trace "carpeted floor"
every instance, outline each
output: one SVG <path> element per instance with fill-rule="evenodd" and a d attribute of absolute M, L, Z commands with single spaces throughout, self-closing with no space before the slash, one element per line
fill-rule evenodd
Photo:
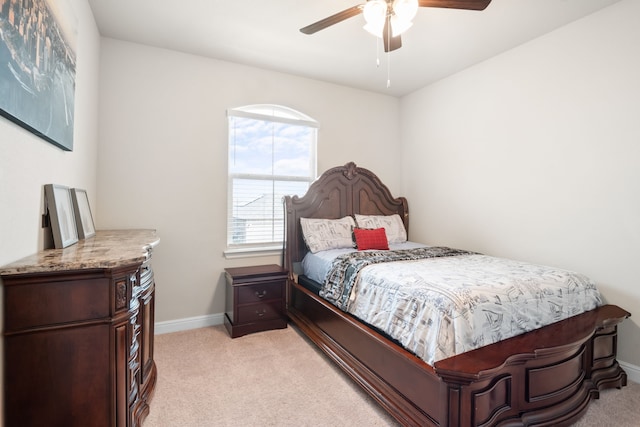
<path fill-rule="evenodd" d="M 222 325 L 155 336 L 155 358 L 159 373 L 155 394 L 151 402 L 151 411 L 142 427 L 277 426 L 399 426 L 396 422 L 293 327 L 230 339 Z M 604 390 L 599 400 L 593 401 L 587 414 L 577 423 L 577 427 L 604 426 L 635 427 L 640 425 L 640 384 L 631 383 L 621 390 Z"/>

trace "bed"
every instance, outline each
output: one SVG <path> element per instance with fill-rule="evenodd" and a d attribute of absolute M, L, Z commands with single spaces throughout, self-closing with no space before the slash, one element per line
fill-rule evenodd
<path fill-rule="evenodd" d="M 311 246 L 303 239 L 302 224 L 311 219 L 327 219 L 338 220 L 358 214 L 370 216 L 399 216 L 405 231 L 409 230 L 408 202 L 404 197 L 395 198 L 375 174 L 351 163 L 330 169 L 315 181 L 303 197 L 285 196 L 285 244 L 283 264 L 289 271 L 286 300 L 289 320 L 401 424 L 407 426 L 461 426 L 570 425 L 583 415 L 591 399 L 599 397 L 599 390 L 626 386 L 626 374 L 616 361 L 617 325 L 631 314 L 615 305 L 601 305 L 557 322 L 452 356 L 439 356 L 428 363 L 394 337 L 374 325 L 363 321 L 319 295 L 318 280 L 311 279 L 303 270 L 303 261 Z"/>

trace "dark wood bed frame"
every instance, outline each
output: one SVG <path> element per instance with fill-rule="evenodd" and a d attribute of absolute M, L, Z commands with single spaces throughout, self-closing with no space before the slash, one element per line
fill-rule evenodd
<path fill-rule="evenodd" d="M 616 361 L 617 339 L 617 325 L 631 314 L 617 306 L 607 305 L 525 334 L 438 362 L 431 366 L 347 313 L 341 311 L 298 283 L 299 263 L 307 251 L 300 228 L 300 218 L 339 218 L 356 213 L 365 214 L 400 214 L 408 230 L 408 205 L 405 198 L 395 198 L 374 173 L 352 163 L 330 169 L 314 182 L 304 197 L 285 197 L 286 236 L 283 264 L 289 271 L 287 290 L 287 310 L 290 320 L 313 342 L 396 419 L 404 426 L 556 426 L 569 425 L 583 415 L 592 398 L 598 398 L 601 389 L 626 386 L 626 374 Z"/>

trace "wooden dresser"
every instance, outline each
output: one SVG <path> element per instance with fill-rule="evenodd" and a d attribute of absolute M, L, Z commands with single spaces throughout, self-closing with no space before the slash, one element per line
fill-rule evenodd
<path fill-rule="evenodd" d="M 287 327 L 287 322 L 284 310 L 285 306 L 285 288 L 288 272 L 276 264 L 246 267 L 232 268 L 225 269 L 226 281 L 226 306 L 224 324 L 231 337 L 235 338 L 246 334 L 273 329 L 282 329 Z"/>
<path fill-rule="evenodd" d="M 160 242 L 154 230 L 113 230 L 97 232 L 95 236 L 63 249 L 46 250 L 0 268 L 4 294 L 4 426 L 49 426 L 83 427 L 113 426 L 139 426 L 149 410 L 148 405 L 156 383 L 157 373 L 153 357 L 155 283 L 151 266 L 151 251 Z"/>

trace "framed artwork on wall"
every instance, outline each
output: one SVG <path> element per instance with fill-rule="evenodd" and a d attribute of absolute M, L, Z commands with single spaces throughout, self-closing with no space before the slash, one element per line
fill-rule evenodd
<path fill-rule="evenodd" d="M 76 69 L 77 24 L 75 15 L 72 10 L 70 0 L 32 0 L 30 1 L 0 1 L 0 95 L 0 115 L 47 141 L 66 151 L 73 151 L 75 85 Z"/>
<path fill-rule="evenodd" d="M 85 239 L 95 235 L 95 229 L 86 190 L 74 188 L 71 192 L 77 230 L 79 239 Z"/>
<path fill-rule="evenodd" d="M 54 184 L 47 184 L 44 189 L 45 191 L 45 206 L 49 214 L 54 243 L 56 249 L 64 248 L 69 246 L 78 242 L 78 237 L 70 189 L 65 186 Z"/>

